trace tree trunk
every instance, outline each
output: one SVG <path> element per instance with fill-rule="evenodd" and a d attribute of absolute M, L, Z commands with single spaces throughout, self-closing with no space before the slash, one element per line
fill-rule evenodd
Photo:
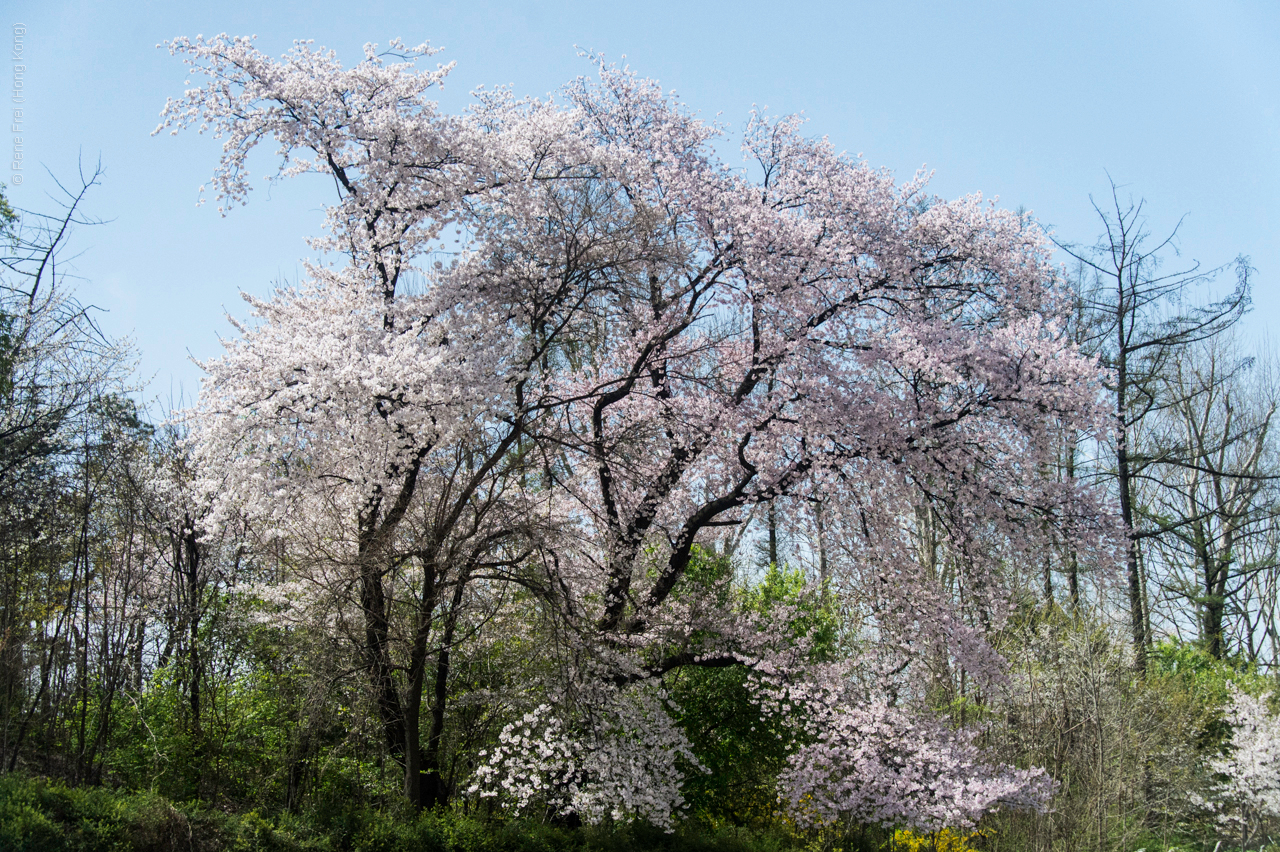
<path fill-rule="evenodd" d="M 1125 352 L 1126 335 L 1125 314 L 1120 310 L 1117 325 L 1121 356 L 1117 364 L 1116 412 L 1118 429 L 1117 444 L 1117 471 L 1119 498 L 1125 538 L 1129 611 L 1135 670 L 1141 673 L 1146 671 L 1147 642 L 1145 604 L 1138 562 L 1138 543 L 1134 524 L 1133 486 L 1128 443 L 1126 384 L 1128 380 Z"/>
<path fill-rule="evenodd" d="M 774 502 L 770 501 L 767 513 L 768 539 L 768 555 L 769 561 L 772 567 L 776 568 L 780 567 L 779 562 L 778 534 L 776 510 Z"/>
<path fill-rule="evenodd" d="M 200 554 L 194 520 L 188 515 L 184 515 L 180 546 L 183 572 L 186 588 L 186 620 L 188 631 L 189 705 L 192 716 L 192 730 L 198 735 L 200 731 L 201 715 L 202 662 L 199 649 L 200 609 L 202 593 L 199 576 L 200 564 Z"/>
<path fill-rule="evenodd" d="M 1075 547 L 1071 543 L 1067 543 L 1065 555 L 1068 589 L 1071 608 L 1073 613 L 1079 612 L 1079 595 L 1078 558 Z M 1075 480 L 1076 472 L 1075 467 L 1077 448 L 1077 443 L 1074 433 L 1066 445 L 1065 471 L 1066 479 L 1070 482 Z"/>
<path fill-rule="evenodd" d="M 449 611 L 445 618 L 445 625 L 437 660 L 430 728 L 423 766 L 425 777 L 423 794 L 425 806 L 429 808 L 446 805 L 449 791 L 442 774 L 441 747 L 446 711 L 448 679 L 450 671 L 450 650 L 453 640 L 466 579 L 462 577 L 455 588 Z"/>
<path fill-rule="evenodd" d="M 360 585 L 361 603 L 365 625 L 364 661 L 368 672 L 384 733 L 384 740 L 393 758 L 403 765 L 405 761 L 406 734 L 405 717 L 398 692 L 394 683 L 388 644 L 388 618 L 382 571 L 369 559 L 362 559 Z"/>
<path fill-rule="evenodd" d="M 425 670 L 420 666 L 414 666 L 410 676 L 410 683 L 404 706 L 403 730 L 404 734 L 404 795 L 413 806 L 421 808 L 424 804 L 422 777 L 423 757 L 421 749 L 420 726 L 422 691 Z"/>

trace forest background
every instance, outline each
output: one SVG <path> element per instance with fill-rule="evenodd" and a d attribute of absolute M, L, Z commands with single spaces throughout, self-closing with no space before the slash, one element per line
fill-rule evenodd
<path fill-rule="evenodd" d="M 1109 372 L 1077 376 L 1084 397 L 1040 396 L 1036 415 L 1004 411 L 1038 480 L 980 452 L 967 461 L 1019 491 L 1029 515 L 995 504 L 962 536 L 954 497 L 933 503 L 932 484 L 956 473 L 931 444 L 887 506 L 847 526 L 869 492 L 849 485 L 849 457 L 786 449 L 720 522 L 737 533 L 692 538 L 680 564 L 651 542 L 630 558 L 627 584 L 656 582 L 643 602 L 590 582 L 556 593 L 527 572 L 564 548 L 565 520 L 535 524 L 493 484 L 480 489 L 506 520 L 498 533 L 478 511 L 468 563 L 498 574 L 484 579 L 450 564 L 433 576 L 418 544 L 382 554 L 389 620 L 397 617 L 397 582 L 418 590 L 406 623 L 371 641 L 368 572 L 354 586 L 298 571 L 336 558 L 330 546 L 269 527 L 289 524 L 233 485 L 224 501 L 210 490 L 199 417 L 163 425 L 161 408 L 141 409 L 131 350 L 86 301 L 96 248 L 69 265 L 92 218 L 80 196 L 102 177 L 85 164 L 56 203 L 32 204 L 11 185 L 5 316 L 5 823 L 17 843 L 191 844 L 198 824 L 218 843 L 306 845 L 557 843 L 679 843 L 1121 848 L 1158 843 L 1266 843 L 1275 826 L 1275 722 L 1265 703 L 1276 676 L 1273 356 L 1248 324 L 1251 299 L 1268 309 L 1257 266 L 1269 243 L 1236 244 L 1201 267 L 1185 251 L 1191 223 L 1153 222 L 1127 186 L 1096 191 L 1090 240 L 1059 244 L 1061 267 L 1036 266 L 1035 287 L 1055 286 L 1066 301 L 995 295 L 961 263 L 955 281 L 1003 306 L 993 314 L 962 305 L 894 303 L 914 320 L 941 317 L 992 332 L 1027 310 L 1060 319 L 1047 340 L 1100 361 Z M 763 389 L 763 422 L 806 422 L 793 437 L 834 439 L 800 400 L 774 393 L 813 371 L 781 324 L 785 346 L 744 373 Z M 552 440 L 573 453 L 575 426 L 523 430 L 507 444 L 487 426 L 473 448 L 528 488 L 525 441 Z M 573 749 L 589 732 L 608 765 L 639 761 L 642 771 L 622 781 L 575 751 L 533 764 L 493 759 L 495 745 L 533 734 L 542 749 Z M 899 361 L 892 371 L 924 369 L 943 396 L 963 387 L 990 406 L 997 372 L 975 385 L 970 361 L 943 354 L 951 339 L 935 338 L 942 366 Z M 1020 257 L 1011 223 L 906 192 L 896 203 L 907 218 L 945 211 Z M 869 595 L 857 535 L 915 566 L 887 596 Z M 871 750 L 875 759 L 850 773 L 864 783 L 837 791 L 803 766 L 819 749 L 822 766 Z M 389 243 L 358 244 L 331 218 L 327 255 L 348 253 L 352 270 L 373 270 Z M 575 369 L 605 369 L 611 344 L 579 328 L 562 356 Z M 479 238 L 495 214 L 471 208 L 431 227 L 431 237 Z M 268 328 L 287 314 L 289 287 L 318 280 L 312 269 L 286 277 L 257 309 Z M 936 742 L 946 757 L 932 764 L 868 733 L 880 727 Z M 511 623 L 570 657 L 494 645 Z M 665 603 L 683 619 L 646 646 L 618 638 L 645 635 Z M 908 631 L 875 608 L 925 595 Z M 948 779 L 977 794 L 913 792 L 911 778 Z M 837 493 L 799 484 L 816 466 L 846 477 Z M 824 177 L 853 166 L 796 140 Z M 404 460 L 392 453 L 371 487 L 404 485 Z M 687 582 L 704 583 L 719 613 L 689 611 Z M 251 368 L 232 358 L 211 369 L 223 392 Z M 605 526 L 594 556 L 616 579 L 619 554 Z M 657 682 L 665 708 L 621 696 L 639 682 Z M 332 598 L 303 619 L 296 600 L 321 588 Z M 606 603 L 593 627 L 575 621 L 574 604 Z M 357 508 L 351 543 L 363 555 L 362 523 L 388 523 Z M 1005 284 L 1021 273 L 990 256 L 982 267 Z M 1058 783 L 1053 799 L 1025 772 L 1043 766 Z M 173 321 L 145 318 L 137 326 L 145 358 L 147 329 L 175 329 Z M 405 749 L 405 719 L 425 724 L 421 744 Z M 880 232 L 876 265 L 887 270 L 895 240 Z M 114 797 L 30 780 L 32 774 L 118 794 Z M 574 467 L 542 464 L 542 490 Z M 236 401 L 205 396 L 205 418 Z M 624 451 L 625 474 L 653 481 Z M 643 438 L 622 429 L 612 451 Z M 758 268 L 739 256 L 725 275 Z M 992 680 L 982 649 L 1002 660 Z M 494 593 L 512 582 L 532 597 Z M 604 74 L 605 90 L 630 84 Z M 711 142 L 730 164 L 737 152 Z M 972 551 L 974 533 L 993 553 Z"/>

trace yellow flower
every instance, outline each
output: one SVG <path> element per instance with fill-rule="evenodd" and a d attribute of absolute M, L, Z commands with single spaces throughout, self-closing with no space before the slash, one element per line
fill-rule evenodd
<path fill-rule="evenodd" d="M 966 833 L 958 832 L 945 828 L 930 834 L 919 834 L 909 829 L 898 829 L 894 831 L 891 848 L 896 852 L 973 852 L 973 847 L 969 845 L 971 841 L 985 835 L 985 830 Z"/>

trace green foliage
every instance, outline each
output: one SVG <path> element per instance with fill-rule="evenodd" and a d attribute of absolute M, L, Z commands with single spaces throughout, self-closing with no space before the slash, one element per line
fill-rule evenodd
<path fill-rule="evenodd" d="M 229 801 L 256 806 L 274 806 L 280 803 L 280 769 L 284 764 L 295 723 L 286 683 L 261 668 L 205 685 L 218 700 L 206 710 L 199 726 L 193 724 L 178 665 L 173 662 L 158 671 L 143 690 L 118 700 L 116 733 L 106 763 L 107 777 L 130 788 L 150 790 L 182 800 L 200 798 L 211 801 Z"/>
<path fill-rule="evenodd" d="M 1222 712 L 1230 697 L 1228 686 L 1232 683 L 1249 694 L 1261 695 L 1274 685 L 1272 681 L 1259 674 L 1256 667 L 1239 658 L 1216 659 L 1199 643 L 1168 639 L 1156 644 L 1149 655 L 1150 687 L 1160 693 L 1165 703 L 1172 707 L 1181 707 L 1184 714 L 1194 718 L 1195 734 L 1193 744 L 1203 754 L 1220 752 L 1230 735 L 1232 729 Z"/>
<path fill-rule="evenodd" d="M 786 833 L 712 829 L 690 822 L 670 834 L 644 824 L 573 828 L 526 822 L 493 822 L 479 815 L 445 811 L 414 812 L 402 807 L 387 809 L 353 808 L 344 826 L 325 830 L 313 819 L 255 811 L 237 814 L 174 803 L 154 793 L 124 793 L 102 788 L 69 788 L 59 783 L 13 775 L 0 776 L 0 849 L 10 852 L 295 852 L 780 852 L 801 848 Z"/>
<path fill-rule="evenodd" d="M 214 849 L 220 847 L 192 842 L 197 833 L 190 817 L 162 798 L 148 793 L 122 795 L 98 788 L 70 788 L 56 782 L 29 779 L 8 775 L 0 779 L 0 848 L 14 852 L 126 852 L 159 852 L 181 848 Z"/>
<path fill-rule="evenodd" d="M 817 659 L 830 659 L 836 654 L 839 631 L 839 618 L 825 594 L 807 591 L 805 576 L 801 571 L 770 563 L 759 583 L 747 587 L 743 595 L 742 609 L 763 614 L 785 607 L 794 609 L 789 621 L 793 638 L 807 639 L 811 647 L 811 654 Z"/>
<path fill-rule="evenodd" d="M 776 829 L 780 827 L 775 780 L 792 746 L 792 737 L 778 718 L 765 718 L 752 700 L 746 667 L 702 668 L 694 666 L 675 671 L 668 680 L 669 693 L 681 710 L 680 722 L 707 773 L 690 772 L 682 789 L 691 814 L 709 828 Z M 736 596 L 735 606 L 742 612 L 783 615 L 794 638 L 808 640 L 814 657 L 825 659 L 836 653 L 838 619 L 822 597 L 808 592 L 802 572 L 771 564 L 757 583 L 733 591 L 727 582 L 733 570 L 729 559 L 698 547 L 694 552 L 686 576 L 685 594 Z"/>
<path fill-rule="evenodd" d="M 1259 673 L 1256 666 L 1239 657 L 1215 658 L 1199 642 L 1184 642 L 1173 639 L 1167 639 L 1155 645 L 1150 653 L 1149 660 L 1154 675 L 1182 680 L 1207 702 L 1225 703 L 1228 697 L 1227 684 L 1231 682 L 1253 694 L 1259 694 L 1272 684 Z"/>
<path fill-rule="evenodd" d="M 772 824 L 778 805 L 773 782 L 785 759 L 789 741 L 778 720 L 766 720 L 750 699 L 746 669 L 738 667 L 717 669 L 692 668 L 681 671 L 672 680 L 669 693 L 682 710 L 681 723 L 707 773 L 689 773 L 683 791 L 692 813 L 712 827 L 723 825 L 759 827 Z"/>

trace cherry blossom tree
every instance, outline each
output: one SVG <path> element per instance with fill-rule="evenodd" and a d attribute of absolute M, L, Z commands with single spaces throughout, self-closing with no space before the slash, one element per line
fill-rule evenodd
<path fill-rule="evenodd" d="M 391 752 L 405 765 L 407 796 L 424 805 L 442 800 L 429 741 L 438 735 L 457 613 L 504 583 L 529 590 L 562 637 L 560 664 L 479 774 L 476 790 L 506 790 L 520 806 L 533 796 L 589 819 L 639 815 L 663 823 L 680 803 L 679 774 L 697 767 L 665 707 L 660 680 L 681 666 L 750 666 L 762 702 L 800 710 L 799 747 L 781 787 L 784 802 L 825 801 L 820 813 L 922 825 L 971 820 L 1001 803 L 1041 803 L 1048 788 L 1041 775 L 985 765 L 972 740 L 906 708 L 914 650 L 939 645 L 984 684 L 1002 678 L 1001 662 L 973 623 L 919 566 L 909 520 L 929 506 L 981 618 L 997 627 L 1005 611 L 1001 567 L 1046 545 L 1050 528 L 1085 550 L 1099 545 L 1099 507 L 1081 486 L 1042 478 L 1059 430 L 1097 428 L 1099 369 L 1062 332 L 1066 300 L 1036 226 L 975 196 L 949 202 L 928 195 L 923 175 L 905 184 L 802 134 L 800 120 L 753 114 L 743 138 L 744 167 L 722 164 L 713 146 L 724 131 L 701 121 L 656 83 L 593 58 L 597 72 L 543 101 L 480 90 L 467 113 L 446 116 L 428 96 L 450 69 L 417 70 L 432 48 L 370 47 L 353 69 L 304 42 L 276 61 L 245 39 L 221 36 L 169 44 L 208 82 L 166 105 L 162 127 L 211 129 L 225 140 L 213 185 L 224 208 L 246 200 L 248 153 L 270 137 L 278 142 L 279 177 L 318 172 L 338 187 L 304 283 L 250 303 L 254 317 L 212 362 L 191 423 L 217 520 L 236 512 L 289 554 L 297 579 L 335 600 L 335 624 L 355 638 Z M 822 498 L 825 533 L 842 544 L 836 586 L 865 604 L 869 620 L 855 659 L 819 666 L 783 613 L 744 615 L 713 594 L 686 594 L 694 553 L 747 523 L 758 505 L 783 514 Z M 927 738 L 921 750 L 877 757 L 899 780 L 869 776 L 861 789 L 830 788 L 841 766 L 860 767 L 886 744 L 876 725 Z M 418 731 L 430 658 L 438 675 L 427 747 Z M 915 792 L 918 779 L 934 774 L 929 794 Z"/>

